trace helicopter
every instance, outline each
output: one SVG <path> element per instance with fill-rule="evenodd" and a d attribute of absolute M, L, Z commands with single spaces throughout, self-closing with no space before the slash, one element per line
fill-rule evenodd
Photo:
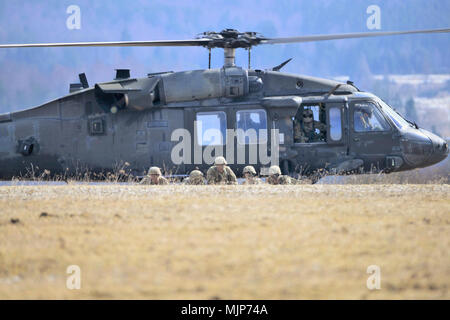
<path fill-rule="evenodd" d="M 56 175 L 74 176 L 83 168 L 92 173 L 113 172 L 121 163 L 128 174 L 142 177 L 150 166 L 162 167 L 166 175 L 184 176 L 194 169 L 206 170 L 218 155 L 225 155 L 230 167 L 239 174 L 246 165 L 251 164 L 264 175 L 270 165 L 279 164 L 282 173 L 293 176 L 314 177 L 320 172 L 339 175 L 358 173 L 395 172 L 430 166 L 445 159 L 450 151 L 446 141 L 405 118 L 380 98 L 368 92 L 360 91 L 352 81 L 342 82 L 297 74 L 283 73 L 281 69 L 290 59 L 271 69 L 261 70 L 251 68 L 251 48 L 260 45 L 298 43 L 329 40 L 428 33 L 448 33 L 450 29 L 442 29 L 314 35 L 282 38 L 268 38 L 256 32 L 240 32 L 234 29 L 226 29 L 220 32 L 208 31 L 188 40 L 93 42 L 21 44 L 1 44 L 0 49 L 32 47 L 114 47 L 201 46 L 209 51 L 209 69 L 152 73 L 143 78 L 132 78 L 128 69 L 117 69 L 113 80 L 89 86 L 85 73 L 79 74 L 79 83 L 69 84 L 69 94 L 33 108 L 0 115 L 0 179 L 7 179 L 23 175 L 29 167 Z M 224 67 L 211 70 L 211 51 L 214 47 L 224 49 Z M 236 48 L 248 50 L 248 69 L 239 67 L 235 63 Z M 309 139 L 302 139 L 302 132 L 307 120 L 305 114 L 323 129 L 309 131 Z"/>

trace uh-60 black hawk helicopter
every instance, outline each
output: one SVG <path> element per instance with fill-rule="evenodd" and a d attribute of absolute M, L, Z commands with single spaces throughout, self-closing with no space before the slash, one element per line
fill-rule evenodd
<path fill-rule="evenodd" d="M 201 46 L 209 49 L 209 68 L 204 70 L 153 73 L 144 78 L 131 78 L 129 70 L 118 69 L 114 80 L 89 86 L 85 74 L 79 74 L 80 83 L 70 85 L 70 94 L 34 108 L 0 115 L 0 178 L 5 179 L 24 174 L 30 166 L 49 171 L 55 175 L 75 175 L 81 167 L 94 173 L 114 171 L 119 163 L 126 163 L 128 173 L 138 176 L 144 174 L 150 165 L 164 168 L 166 173 L 185 175 L 196 167 L 204 171 L 215 156 L 223 152 L 233 170 L 239 173 L 246 164 L 251 163 L 260 171 L 278 160 L 283 173 L 292 175 L 313 176 L 320 170 L 333 174 L 403 171 L 432 165 L 446 158 L 448 154 L 448 145 L 444 140 L 407 120 L 375 95 L 360 91 L 350 80 L 346 83 L 300 75 L 279 72 L 288 61 L 270 70 L 250 69 L 250 49 L 256 45 L 292 43 L 353 38 L 426 33 L 448 33 L 450 29 L 320 35 L 280 38 L 268 38 L 254 32 L 239 32 L 230 28 L 219 32 L 206 32 L 191 40 L 139 41 L 30 44 L 4 44 L 0 48 L 44 47 L 131 46 Z M 210 69 L 211 48 L 222 48 L 224 52 L 224 66 L 219 69 Z M 248 49 L 249 67 L 245 69 L 235 65 L 235 51 L 238 47 Z M 237 152 L 220 149 L 226 145 L 234 148 Z M 265 151 L 251 154 L 255 147 Z M 246 134 L 254 129 L 257 135 Z M 306 132 L 306 125 L 313 129 Z"/>

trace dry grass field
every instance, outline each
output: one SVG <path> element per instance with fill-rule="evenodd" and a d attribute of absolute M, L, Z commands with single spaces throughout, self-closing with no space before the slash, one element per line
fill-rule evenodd
<path fill-rule="evenodd" d="M 0 299 L 78 299 L 82 298 L 192 299 L 401 299 L 450 299 L 450 184 L 408 185 L 353 185 L 237 186 L 184 186 L 94 185 L 70 184 L 59 186 L 0 186 Z M 66 289 L 66 267 L 77 264 L 81 269 L 81 290 Z M 366 287 L 368 265 L 378 265 L 381 269 L 381 290 L 371 290 Z"/>

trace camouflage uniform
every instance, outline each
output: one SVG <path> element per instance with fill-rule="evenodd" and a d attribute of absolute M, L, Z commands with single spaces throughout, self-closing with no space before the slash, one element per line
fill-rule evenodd
<path fill-rule="evenodd" d="M 167 179 L 161 176 L 158 177 L 157 183 L 154 183 L 149 176 L 145 176 L 147 177 L 144 177 L 140 183 L 140 184 L 147 185 L 168 185 L 169 183 Z"/>
<path fill-rule="evenodd" d="M 267 182 L 268 184 L 277 185 L 286 185 L 295 184 L 295 180 L 290 177 L 286 175 L 282 175 L 278 176 L 272 175 L 267 178 Z"/>
<path fill-rule="evenodd" d="M 295 124 L 294 133 L 294 137 L 296 142 L 306 143 L 307 142 L 315 142 L 320 141 L 321 137 L 323 140 L 323 135 L 326 130 L 326 125 L 321 122 L 315 120 L 311 123 L 307 124 L 303 123 L 303 127 L 302 129 L 302 125 L 299 121 Z M 322 133 L 319 134 L 314 131 L 317 129 Z"/>
<path fill-rule="evenodd" d="M 262 184 L 262 180 L 257 177 L 256 175 L 257 175 L 256 171 L 253 166 L 246 166 L 243 170 L 243 172 L 245 179 L 243 183 L 243 185 L 247 185 Z"/>
<path fill-rule="evenodd" d="M 262 184 L 263 182 L 260 178 L 256 177 L 250 177 L 252 178 L 245 179 L 243 183 L 241 184 L 245 185 L 249 185 Z"/>
<path fill-rule="evenodd" d="M 208 184 L 237 184 L 237 180 L 236 176 L 232 170 L 227 166 L 224 167 L 224 171 L 221 173 L 216 166 L 213 166 L 208 169 L 207 174 L 207 180 Z"/>
<path fill-rule="evenodd" d="M 195 185 L 203 185 L 205 184 L 203 174 L 201 171 L 197 170 L 193 170 L 190 174 L 188 178 L 186 178 L 183 182 L 184 184 Z"/>
<path fill-rule="evenodd" d="M 157 167 L 151 167 L 148 172 L 147 176 L 143 178 L 140 184 L 147 185 L 166 185 L 168 184 L 168 180 L 163 177 L 161 173 L 161 170 Z M 153 182 L 151 178 L 151 175 L 157 175 L 158 177 L 156 182 Z"/>
<path fill-rule="evenodd" d="M 296 122 L 294 128 L 294 141 L 302 143 L 312 142 L 316 142 L 324 140 L 325 136 L 324 135 L 326 131 L 326 125 L 319 121 L 313 120 L 313 112 L 309 109 L 305 109 L 302 114 L 303 117 L 308 116 L 302 120 Z M 320 130 L 320 134 L 316 133 L 316 129 Z"/>
<path fill-rule="evenodd" d="M 279 185 L 295 184 L 295 183 L 292 178 L 286 175 L 281 175 L 281 171 L 279 167 L 280 166 L 274 165 L 269 168 L 269 176 L 267 179 L 267 183 L 270 184 L 274 185 L 281 184 Z"/>
<path fill-rule="evenodd" d="M 214 163 L 215 165 L 209 168 L 207 172 L 207 180 L 208 184 L 237 184 L 237 180 L 235 175 L 233 171 L 227 165 L 225 158 L 220 156 L 215 159 Z M 223 166 L 223 172 L 220 172 L 218 166 Z"/>

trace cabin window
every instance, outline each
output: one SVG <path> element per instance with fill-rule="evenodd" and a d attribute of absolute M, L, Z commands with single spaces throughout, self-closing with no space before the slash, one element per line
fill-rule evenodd
<path fill-rule="evenodd" d="M 236 117 L 237 139 L 240 144 L 261 144 L 267 142 L 267 118 L 266 111 L 262 109 L 253 110 L 245 110 L 236 112 Z"/>
<path fill-rule="evenodd" d="M 341 108 L 335 107 L 333 107 L 329 109 L 330 134 L 330 138 L 335 141 L 340 141 L 342 138 L 342 127 L 341 112 Z"/>
<path fill-rule="evenodd" d="M 354 132 L 366 132 L 381 131 L 385 131 L 389 130 L 389 126 L 383 116 L 373 103 L 365 102 L 360 103 L 355 103 L 354 106 L 353 118 L 354 120 Z"/>
<path fill-rule="evenodd" d="M 196 117 L 196 121 L 195 125 L 197 133 L 197 141 L 198 145 L 202 146 L 213 145 L 224 145 L 226 141 L 226 116 L 225 112 L 219 111 L 221 112 L 205 112 L 197 113 Z"/>

